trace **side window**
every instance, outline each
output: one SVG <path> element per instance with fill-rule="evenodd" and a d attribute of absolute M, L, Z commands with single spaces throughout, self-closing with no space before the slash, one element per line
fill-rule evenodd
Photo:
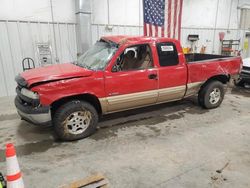
<path fill-rule="evenodd" d="M 124 71 L 137 70 L 141 70 L 153 67 L 153 63 L 152 59 L 151 52 L 149 45 L 145 44 L 146 45 L 140 45 L 126 48 L 123 53 L 119 56 L 116 62 L 116 63 L 112 69 L 112 72 Z"/>
<path fill-rule="evenodd" d="M 178 65 L 179 62 L 178 57 L 178 53 L 176 48 L 174 44 L 175 43 L 170 42 L 166 42 L 164 43 L 159 43 L 157 44 L 157 48 L 159 60 L 160 66 L 164 67 L 167 66 L 171 66 Z"/>

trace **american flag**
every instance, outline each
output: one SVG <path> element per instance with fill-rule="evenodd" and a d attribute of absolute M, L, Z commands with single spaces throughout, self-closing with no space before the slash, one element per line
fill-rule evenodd
<path fill-rule="evenodd" d="M 181 25 L 182 8 L 183 0 L 143 0 L 144 18 L 144 36 L 166 37 L 180 39 Z"/>

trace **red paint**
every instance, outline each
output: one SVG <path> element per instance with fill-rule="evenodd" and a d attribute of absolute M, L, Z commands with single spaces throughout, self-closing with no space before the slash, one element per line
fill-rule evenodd
<path fill-rule="evenodd" d="M 101 39 L 115 42 L 120 45 L 116 53 L 112 58 L 104 71 L 92 71 L 70 64 L 63 64 L 34 69 L 23 73 L 21 75 L 28 83 L 32 88 L 31 89 L 39 93 L 41 104 L 46 105 L 50 105 L 54 102 L 65 97 L 83 94 L 90 94 L 100 98 L 118 95 L 157 89 L 173 87 L 195 82 L 204 82 L 213 76 L 220 75 L 231 75 L 238 74 L 240 69 L 241 59 L 240 57 L 234 57 L 219 61 L 218 60 L 193 63 L 187 64 L 179 41 L 172 39 L 164 38 L 116 36 L 106 36 Z M 154 68 L 145 70 L 140 70 L 117 72 L 111 72 L 113 66 L 119 56 L 127 47 L 145 43 L 149 44 L 151 48 L 154 65 Z M 176 46 L 179 58 L 179 64 L 176 66 L 160 67 L 158 60 L 158 56 L 156 46 L 157 42 L 173 42 Z M 148 74 L 157 74 L 159 79 L 148 79 Z M 52 82 L 48 82 L 31 86 L 38 82 L 50 81 L 55 80 Z"/>
<path fill-rule="evenodd" d="M 84 69 L 78 66 L 68 63 L 66 64 L 59 64 L 50 66 L 42 67 L 26 71 L 22 73 L 22 77 L 24 77 L 30 86 L 31 85 L 38 82 L 43 82 L 55 80 L 65 79 L 75 77 L 81 77 L 90 76 L 92 73 L 92 71 L 87 69 Z"/>

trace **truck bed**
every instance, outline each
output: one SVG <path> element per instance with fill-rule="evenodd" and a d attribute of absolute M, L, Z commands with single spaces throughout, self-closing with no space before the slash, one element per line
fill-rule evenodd
<path fill-rule="evenodd" d="M 241 57 L 239 56 L 227 56 L 208 54 L 200 54 L 194 53 L 196 54 L 187 54 L 185 55 L 187 63 L 188 71 L 188 77 L 189 81 L 187 82 L 193 82 L 206 81 L 207 79 L 217 75 L 228 75 L 233 76 L 239 74 L 239 70 L 241 62 Z"/>
<path fill-rule="evenodd" d="M 191 53 L 189 54 L 185 54 L 186 62 L 189 63 L 200 61 L 214 60 L 218 59 L 227 58 L 234 57 L 232 56 L 225 56 L 221 55 L 207 54 L 195 53 Z"/>

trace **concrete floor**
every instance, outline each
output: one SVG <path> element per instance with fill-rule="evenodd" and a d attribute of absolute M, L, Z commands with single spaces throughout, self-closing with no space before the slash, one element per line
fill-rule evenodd
<path fill-rule="evenodd" d="M 194 97 L 178 102 L 115 114 L 104 117 L 100 124 L 101 128 L 92 136 L 86 139 L 74 142 L 58 142 L 53 133 L 52 128 L 46 128 L 36 127 L 19 119 L 12 104 L 13 98 L 1 98 L 0 103 L 0 171 L 5 172 L 5 166 L 4 147 L 7 142 L 15 143 L 19 162 L 23 174 L 26 187 L 58 187 L 73 180 L 80 179 L 96 172 L 104 174 L 110 182 L 110 187 L 128 188 L 133 187 L 153 188 L 158 187 L 166 188 L 185 187 L 195 188 L 208 187 L 235 187 L 239 188 L 250 187 L 250 89 L 229 89 L 222 106 L 213 110 L 204 110 L 198 106 Z M 221 173 L 215 172 L 221 169 Z"/>

